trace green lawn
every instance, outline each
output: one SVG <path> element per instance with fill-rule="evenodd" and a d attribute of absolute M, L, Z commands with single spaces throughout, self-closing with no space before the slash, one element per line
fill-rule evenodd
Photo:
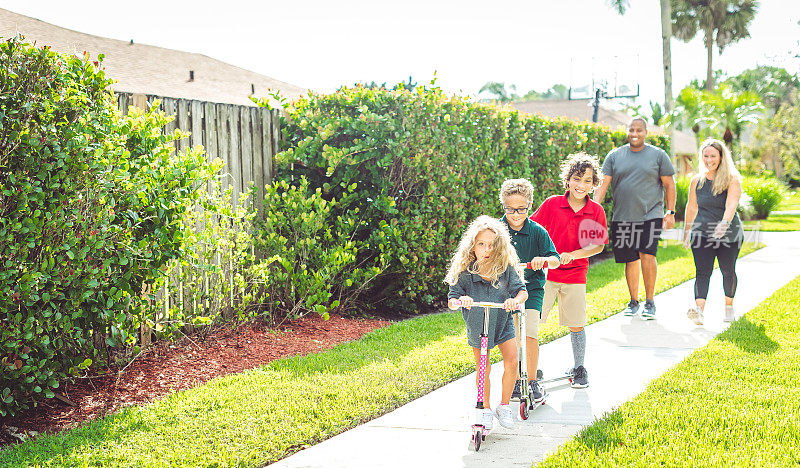
<path fill-rule="evenodd" d="M 0 451 L 0 466 L 128 466 L 132 467 L 169 466 L 262 466 L 392 410 L 472 371 L 472 354 L 467 347 L 464 325 L 458 312 L 429 315 L 403 321 L 373 332 L 356 341 L 340 345 L 327 352 L 275 361 L 260 368 L 216 379 L 205 385 L 177 393 L 145 406 L 127 408 L 113 415 L 55 435 L 46 435 Z M 589 272 L 587 299 L 590 305 L 590 322 L 600 320 L 621 310 L 628 301 L 622 266 L 606 260 L 592 266 Z M 694 271 L 690 253 L 674 242 L 659 249 L 659 292 L 693 277 Z M 552 321 L 542 328 L 542 343 L 547 342 L 567 332 Z M 741 255 L 754 251 L 756 246 L 747 245 Z M 496 362 L 500 357 L 495 349 L 491 358 Z"/>
<path fill-rule="evenodd" d="M 785 215 L 771 214 L 766 220 L 748 221 L 745 222 L 745 229 L 776 232 L 795 231 L 800 230 L 800 215 Z"/>
<path fill-rule="evenodd" d="M 786 467 L 800 465 L 800 387 L 797 382 L 800 365 L 800 328 L 797 323 L 800 306 L 800 276 L 736 322 L 726 331 L 649 385 L 646 391 L 587 428 L 541 463 L 538 467 L 589 466 L 649 467 L 653 466 Z"/>
<path fill-rule="evenodd" d="M 777 210 L 800 210 L 800 190 L 795 189 L 787 192 L 787 197 L 782 201 Z"/>

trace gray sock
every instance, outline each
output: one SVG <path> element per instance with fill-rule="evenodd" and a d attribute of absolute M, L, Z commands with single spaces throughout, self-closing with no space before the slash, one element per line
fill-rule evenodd
<path fill-rule="evenodd" d="M 575 363 L 575 368 L 579 367 L 584 365 L 584 359 L 586 347 L 586 340 L 585 329 L 578 332 L 570 332 L 572 346 Z"/>

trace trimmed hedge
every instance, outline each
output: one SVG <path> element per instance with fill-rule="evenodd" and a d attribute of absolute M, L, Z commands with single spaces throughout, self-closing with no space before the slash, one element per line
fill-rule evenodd
<path fill-rule="evenodd" d="M 526 177 L 535 186 L 534 208 L 548 196 L 562 191 L 559 176 L 559 163 L 569 154 L 581 150 L 604 157 L 612 149 L 626 142 L 626 132 L 597 125 L 521 114 L 515 110 L 469 102 L 465 97 L 447 97 L 441 89 L 420 87 L 412 91 L 354 87 L 326 95 L 312 94 L 289 105 L 284 135 L 289 148 L 277 156 L 277 179 L 295 185 L 307 179 L 310 192 L 319 189 L 322 197 L 335 202 L 318 213 L 330 227 L 343 220 L 355 227 L 350 237 L 359 267 L 381 269 L 368 285 L 328 284 L 331 297 L 325 304 L 332 308 L 336 297 L 343 312 L 359 308 L 370 310 L 389 308 L 406 312 L 428 308 L 445 297 L 444 274 L 449 258 L 465 226 L 479 214 L 503 215 L 497 193 L 504 178 Z M 649 142 L 668 150 L 668 138 L 652 134 Z M 312 242 L 320 249 L 335 245 L 333 241 L 319 238 Z"/>
<path fill-rule="evenodd" d="M 177 136 L 160 134 L 167 120 L 164 114 L 135 112 L 122 119 L 108 90 L 111 82 L 101 69 L 102 54 L 96 61 L 60 55 L 13 38 L 0 42 L 0 269 L 0 416 L 11 415 L 53 395 L 63 379 L 81 372 L 98 359 L 108 359 L 112 350 L 136 351 L 137 332 L 149 306 L 141 296 L 143 284 L 157 281 L 169 261 L 180 257 L 186 229 L 180 220 L 197 197 L 196 186 L 208 180 L 213 174 L 200 151 L 190 151 L 172 159 L 167 144 Z"/>

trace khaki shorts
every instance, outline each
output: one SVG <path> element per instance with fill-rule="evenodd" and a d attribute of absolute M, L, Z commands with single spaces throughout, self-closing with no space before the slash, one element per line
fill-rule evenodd
<path fill-rule="evenodd" d="M 586 298 L 586 284 L 569 284 L 550 281 L 546 281 L 544 288 L 544 294 L 542 314 L 540 321 L 543 323 L 547 321 L 550 312 L 554 305 L 556 298 L 558 299 L 559 325 L 567 327 L 585 327 L 587 323 Z"/>
<path fill-rule="evenodd" d="M 526 309 L 526 336 L 537 339 L 538 335 L 538 331 L 540 311 L 533 309 Z M 516 343 L 518 348 L 520 347 L 519 334 L 519 314 L 513 314 L 512 316 L 514 323 L 514 327 Z"/>

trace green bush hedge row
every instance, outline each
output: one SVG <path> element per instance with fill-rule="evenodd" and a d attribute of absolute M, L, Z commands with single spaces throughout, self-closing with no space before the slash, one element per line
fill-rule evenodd
<path fill-rule="evenodd" d="M 143 284 L 157 281 L 167 263 L 180 256 L 185 230 L 180 218 L 196 197 L 196 186 L 213 176 L 200 151 L 191 151 L 172 159 L 166 145 L 176 136 L 160 134 L 166 118 L 156 113 L 134 113 L 123 119 L 118 113 L 100 62 L 60 55 L 14 38 L 0 41 L 0 257 L 0 416 L 17 413 L 43 398 L 52 398 L 62 379 L 91 365 L 92 360 L 107 358 L 109 349 L 135 344 L 135 334 L 145 314 L 146 302 L 141 296 Z"/>
<path fill-rule="evenodd" d="M 336 299 L 340 309 L 398 309 L 404 311 L 423 310 L 444 298 L 443 278 L 446 266 L 465 226 L 479 214 L 502 215 L 498 192 L 503 179 L 525 177 L 535 186 L 534 208 L 549 195 L 563 192 L 559 177 L 559 166 L 565 155 L 582 150 L 603 157 L 613 148 L 626 142 L 626 132 L 598 125 L 524 115 L 515 110 L 471 102 L 459 96 L 448 97 L 438 88 L 417 87 L 414 92 L 356 87 L 325 95 L 312 94 L 289 105 L 284 134 L 288 148 L 277 156 L 277 179 L 288 185 L 276 188 L 275 197 L 287 193 L 287 186 L 305 187 L 330 203 L 322 209 L 304 205 L 283 210 L 291 216 L 309 216 L 324 226 L 347 226 L 345 233 L 336 230 L 329 235 L 313 229 L 303 231 L 301 237 L 308 233 L 307 244 L 322 253 L 348 239 L 348 255 L 354 255 L 353 263 L 368 272 L 368 282 L 335 281 L 317 285 L 331 294 L 321 305 L 332 308 Z M 668 138 L 651 134 L 650 142 L 668 151 Z M 317 270 L 327 268 L 326 262 L 318 258 Z M 294 267 L 303 271 L 311 266 L 303 263 Z M 279 306 L 292 306 L 273 296 Z M 330 269 L 335 272 L 340 266 L 331 263 Z M 261 236 L 271 235 L 269 230 L 262 230 Z"/>

